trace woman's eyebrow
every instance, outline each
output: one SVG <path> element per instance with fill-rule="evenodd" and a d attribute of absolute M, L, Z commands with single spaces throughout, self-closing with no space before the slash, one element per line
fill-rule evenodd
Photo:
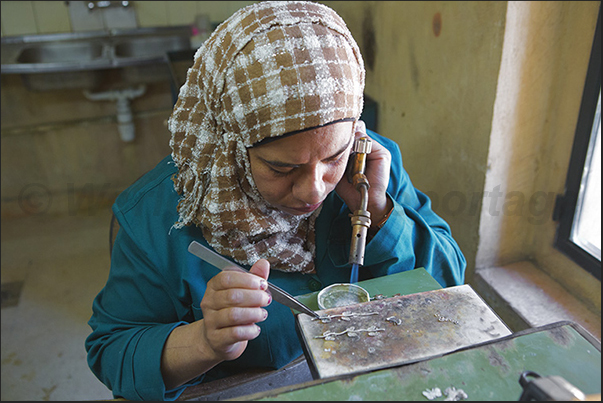
<path fill-rule="evenodd" d="M 279 161 L 272 160 L 268 160 L 258 156 L 259 159 L 267 164 L 277 167 L 281 167 L 294 168 L 299 166 L 299 164 L 295 164 L 287 163 Z"/>
<path fill-rule="evenodd" d="M 299 166 L 301 164 L 295 164 L 274 160 L 269 160 L 258 156 L 259 159 L 266 163 L 276 167 L 290 168 L 294 168 Z M 352 137 L 351 141 L 349 142 L 339 150 L 334 153 L 333 155 L 328 157 L 324 159 L 324 161 L 336 158 L 338 156 L 344 152 L 349 146 L 351 144 L 349 143 L 355 139 Z"/>

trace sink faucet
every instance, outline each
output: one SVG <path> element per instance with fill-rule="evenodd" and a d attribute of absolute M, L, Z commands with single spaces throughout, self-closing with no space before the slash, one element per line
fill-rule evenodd
<path fill-rule="evenodd" d="M 98 8 L 120 7 L 120 6 L 124 7 L 128 7 L 131 3 L 128 1 L 90 1 L 87 3 L 87 7 L 91 10 Z"/>

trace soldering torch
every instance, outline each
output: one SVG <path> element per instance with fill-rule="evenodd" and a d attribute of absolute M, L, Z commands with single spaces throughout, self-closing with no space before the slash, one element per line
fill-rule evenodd
<path fill-rule="evenodd" d="M 369 183 L 365 174 L 367 154 L 371 152 L 372 145 L 371 140 L 367 137 L 362 137 L 355 140 L 351 160 L 351 182 L 355 189 L 360 193 L 361 197 L 360 207 L 351 214 L 352 236 L 350 248 L 349 263 L 352 264 L 352 271 L 351 282 L 357 282 L 357 277 L 358 267 L 363 265 L 367 234 L 371 224 L 370 213 L 368 210 L 368 195 Z"/>

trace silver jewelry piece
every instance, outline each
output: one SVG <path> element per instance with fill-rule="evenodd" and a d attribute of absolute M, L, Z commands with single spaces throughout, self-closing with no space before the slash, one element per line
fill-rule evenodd
<path fill-rule="evenodd" d="M 375 326 L 371 326 L 365 329 L 356 329 L 353 326 L 346 329 L 341 332 L 325 331 L 322 335 L 314 336 L 314 338 L 318 339 L 322 338 L 326 340 L 335 340 L 335 337 L 342 335 L 347 333 L 349 337 L 354 337 L 358 336 L 358 332 L 366 332 L 370 336 L 376 336 L 381 331 L 385 331 L 385 329 L 379 328 Z"/>
<path fill-rule="evenodd" d="M 353 312 L 347 312 L 347 311 L 340 314 L 338 314 L 321 316 L 318 318 L 312 318 L 312 320 L 320 320 L 324 323 L 329 323 L 334 318 L 339 318 L 342 320 L 346 321 L 350 321 L 352 317 L 358 317 L 376 315 L 380 314 L 377 312 L 367 312 L 365 313 L 361 312 L 357 313 Z"/>
<path fill-rule="evenodd" d="M 460 322 L 456 320 L 448 318 L 438 314 L 434 314 L 434 315 L 440 323 L 441 322 L 450 322 L 455 324 L 459 326 Z"/>
<path fill-rule="evenodd" d="M 400 325 L 402 322 L 402 320 L 394 316 L 391 316 L 387 318 L 386 317 L 386 321 L 388 321 L 396 325 Z"/>

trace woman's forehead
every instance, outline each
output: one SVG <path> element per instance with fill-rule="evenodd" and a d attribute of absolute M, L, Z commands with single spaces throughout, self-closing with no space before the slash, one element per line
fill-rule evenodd
<path fill-rule="evenodd" d="M 305 161 L 309 159 L 322 159 L 332 157 L 346 150 L 351 143 L 353 136 L 353 122 L 345 121 L 325 126 L 302 131 L 289 136 L 282 137 L 268 143 L 255 146 L 249 149 L 255 151 L 264 158 L 286 158 L 290 160 L 294 160 Z"/>

